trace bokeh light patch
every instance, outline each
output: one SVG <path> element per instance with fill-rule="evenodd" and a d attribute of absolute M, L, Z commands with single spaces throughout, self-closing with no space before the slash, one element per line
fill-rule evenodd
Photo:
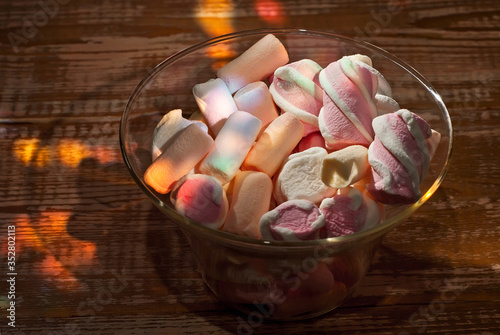
<path fill-rule="evenodd" d="M 260 18 L 268 23 L 275 25 L 282 24 L 284 23 L 285 19 L 284 11 L 282 5 L 279 1 L 267 0 L 255 0 L 255 8 L 257 13 Z"/>

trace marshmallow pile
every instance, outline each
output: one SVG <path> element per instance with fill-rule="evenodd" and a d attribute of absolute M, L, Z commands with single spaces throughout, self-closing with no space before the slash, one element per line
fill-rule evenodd
<path fill-rule="evenodd" d="M 392 97 L 391 87 L 382 74 L 373 67 L 371 59 L 363 55 L 346 56 L 323 67 L 308 58 L 289 63 L 288 51 L 274 35 L 268 34 L 239 56 L 218 70 L 215 78 L 194 86 L 193 94 L 199 109 L 187 120 L 179 108 L 166 113 L 154 131 L 152 142 L 152 163 L 144 174 L 144 181 L 159 194 L 170 194 L 170 200 L 180 214 L 205 226 L 239 235 L 268 240 L 300 241 L 340 236 L 354 233 L 373 226 L 379 222 L 383 204 L 394 205 L 410 204 L 421 198 L 420 185 L 428 170 L 431 158 L 440 140 L 440 134 L 432 129 L 421 117 L 401 107 Z"/>

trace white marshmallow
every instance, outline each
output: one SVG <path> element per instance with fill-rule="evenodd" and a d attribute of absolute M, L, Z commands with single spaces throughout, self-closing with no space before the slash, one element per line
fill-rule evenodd
<path fill-rule="evenodd" d="M 201 173 L 214 176 L 223 184 L 227 183 L 235 176 L 258 135 L 261 125 L 261 121 L 249 113 L 241 111 L 237 111 L 230 115 L 214 142 L 214 146 L 202 162 L 199 169 Z"/>
<path fill-rule="evenodd" d="M 324 184 L 321 178 L 321 167 L 324 157 L 328 154 L 325 148 L 319 147 L 313 147 L 304 151 L 290 155 L 284 162 L 280 171 L 276 178 L 274 196 L 278 204 L 280 204 L 286 201 L 296 199 L 305 199 L 315 203 L 320 203 L 324 198 L 333 196 L 337 190 Z"/>
<path fill-rule="evenodd" d="M 193 87 L 193 94 L 202 114 L 203 114 L 215 136 L 220 130 L 227 119 L 231 114 L 238 111 L 232 96 L 223 80 L 218 78 L 216 79 L 211 79 L 204 83 L 198 84 Z"/>
<path fill-rule="evenodd" d="M 258 41 L 238 57 L 233 60 L 221 68 L 217 72 L 217 76 L 225 81 L 231 93 L 235 92 L 246 85 L 252 82 L 263 80 L 273 73 L 277 68 L 286 64 L 289 60 L 287 51 L 281 42 L 273 34 L 268 34 Z"/>
<path fill-rule="evenodd" d="M 352 145 L 340 150 L 332 152 L 324 157 L 321 168 L 321 174 L 322 180 L 325 184 L 337 189 L 344 188 L 362 179 L 369 171 L 368 154 L 368 150 L 366 147 L 359 145 Z"/>
<path fill-rule="evenodd" d="M 208 132 L 208 128 L 207 125 L 200 121 L 190 120 L 183 118 L 181 109 L 175 109 L 165 114 L 155 128 L 153 133 L 152 144 L 151 148 L 152 156 L 153 161 L 164 151 L 169 141 L 183 129 L 191 124 L 195 124 L 201 129 L 205 132 Z"/>

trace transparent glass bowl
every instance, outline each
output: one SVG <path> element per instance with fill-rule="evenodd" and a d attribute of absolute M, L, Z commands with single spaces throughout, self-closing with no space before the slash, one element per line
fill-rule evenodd
<path fill-rule="evenodd" d="M 372 258 L 384 235 L 419 208 L 438 188 L 448 168 L 452 147 L 452 126 L 448 112 L 440 96 L 427 80 L 413 68 L 389 53 L 370 44 L 331 33 L 298 29 L 261 29 L 224 35 L 194 45 L 175 54 L 162 62 L 141 81 L 129 99 L 122 117 L 120 127 L 120 141 L 124 160 L 133 178 L 140 188 L 159 209 L 180 227 L 185 234 L 199 263 L 202 276 L 208 286 L 221 301 L 246 314 L 250 325 L 261 319 L 296 320 L 317 316 L 332 310 L 349 298 L 367 272 Z M 216 70 L 241 53 L 269 32 L 273 34 L 286 46 L 291 62 L 306 58 L 312 59 L 324 67 L 343 56 L 360 53 L 371 57 L 375 68 L 381 72 L 392 86 L 393 96 L 399 104 L 424 118 L 442 137 L 426 178 L 421 184 L 422 198 L 412 205 L 392 207 L 385 206 L 382 221 L 373 228 L 350 235 L 311 241 L 293 242 L 257 240 L 207 228 L 179 215 L 175 210 L 168 197 L 157 193 L 145 183 L 143 176 L 151 161 L 150 149 L 153 130 L 163 115 L 173 109 L 182 109 L 185 118 L 198 109 L 191 91 L 194 85 L 216 77 Z"/>

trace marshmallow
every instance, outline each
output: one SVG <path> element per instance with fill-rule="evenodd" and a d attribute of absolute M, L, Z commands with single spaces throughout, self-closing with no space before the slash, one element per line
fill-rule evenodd
<path fill-rule="evenodd" d="M 214 147 L 200 164 L 199 172 L 216 177 L 222 184 L 229 182 L 236 174 L 258 135 L 261 125 L 261 121 L 249 113 L 238 111 L 230 115 L 215 140 Z"/>
<path fill-rule="evenodd" d="M 196 122 L 200 122 L 204 123 L 207 127 L 208 131 L 207 131 L 209 135 L 210 135 L 214 138 L 215 137 L 212 132 L 208 123 L 208 122 L 202 112 L 198 110 L 194 112 L 189 116 L 189 120 L 192 121 Z"/>
<path fill-rule="evenodd" d="M 261 133 L 274 119 L 278 118 L 278 113 L 267 85 L 261 81 L 257 81 L 249 84 L 237 91 L 234 95 L 234 100 L 238 110 L 247 112 L 253 115 L 262 121 Z"/>
<path fill-rule="evenodd" d="M 237 109 L 232 96 L 223 80 L 218 78 L 208 80 L 207 82 L 198 84 L 193 87 L 193 94 L 197 104 L 201 112 L 207 121 L 208 124 L 214 135 L 216 136 L 229 116 L 237 110 Z"/>
<path fill-rule="evenodd" d="M 158 158 L 149 166 L 144 175 L 145 182 L 159 193 L 165 194 L 169 192 L 177 180 L 194 168 L 197 163 L 209 152 L 214 143 L 213 139 L 199 127 L 195 124 L 191 124 L 182 130 L 177 137 L 176 135 Z"/>
<path fill-rule="evenodd" d="M 347 56 L 345 57 L 356 63 L 357 65 L 362 66 L 368 70 L 376 77 L 377 81 L 376 93 L 380 95 L 384 95 L 388 97 L 392 97 L 392 90 L 389 84 L 383 75 L 377 70 L 373 67 L 371 59 L 367 56 L 357 54 L 359 55 L 354 55 Z"/>
<path fill-rule="evenodd" d="M 319 128 L 326 142 L 326 147 L 334 151 L 351 145 L 358 144 L 368 147 L 373 140 L 374 134 L 371 122 L 377 115 L 377 109 L 374 100 L 378 85 L 376 76 L 364 66 L 358 65 L 365 63 L 353 62 L 348 57 L 344 57 L 338 61 L 332 63 L 320 72 L 319 79 L 324 90 L 323 107 L 318 115 Z"/>
<path fill-rule="evenodd" d="M 337 190 L 324 184 L 321 179 L 321 167 L 322 161 L 328 153 L 324 148 L 318 147 L 313 147 L 305 151 L 293 154 L 288 157 L 283 164 L 281 170 L 277 176 L 275 175 L 276 182 L 273 194 L 278 204 L 280 204 L 286 201 L 296 199 L 305 199 L 315 203 L 320 203 L 323 199 L 334 195 Z"/>
<path fill-rule="evenodd" d="M 256 238 L 261 238 L 259 227 L 259 221 L 262 215 L 268 211 L 269 209 L 273 186 L 270 177 L 264 173 L 255 171 L 242 171 L 235 176 L 234 181 L 234 185 L 232 199 L 227 217 L 222 230 L 236 234 Z"/>
<path fill-rule="evenodd" d="M 179 179 L 176 183 L 170 194 L 170 198 L 175 208 L 180 214 L 205 226 L 216 230 L 220 228 L 224 222 L 228 211 L 228 201 L 222 186 L 216 178 L 201 174 L 187 174 Z"/>
<path fill-rule="evenodd" d="M 431 161 L 436 151 L 441 139 L 441 134 L 438 132 L 432 129 L 431 131 L 431 135 L 426 141 L 428 147 L 430 159 Z"/>
<path fill-rule="evenodd" d="M 279 67 L 285 65 L 289 60 L 287 51 L 280 41 L 273 34 L 268 34 L 258 41 L 242 54 L 221 68 L 217 72 L 217 77 L 221 78 L 227 85 L 231 93 L 235 92 L 246 85 L 250 83 L 263 80 L 275 71 Z"/>
<path fill-rule="evenodd" d="M 373 66 L 371 58 L 365 55 L 361 54 L 352 54 L 354 55 L 345 56 L 348 58 L 352 60 L 352 61 L 359 62 L 363 63 L 371 67 Z"/>
<path fill-rule="evenodd" d="M 254 170 L 266 172 L 271 178 L 279 168 L 281 164 L 285 159 L 289 155 L 300 140 L 304 131 L 304 127 L 301 121 L 293 114 L 285 113 L 276 118 L 265 130 L 259 138 L 248 154 L 242 166 L 242 170 Z"/>
<path fill-rule="evenodd" d="M 320 229 L 324 226 L 325 222 L 324 218 L 322 214 L 314 203 L 310 201 L 301 199 L 286 201 L 272 210 L 266 213 L 261 217 L 259 225 L 261 234 L 263 239 L 268 240 L 300 241 L 305 240 L 313 240 L 319 238 Z"/>
<path fill-rule="evenodd" d="M 284 301 L 276 305 L 276 309 L 272 316 L 279 317 L 302 316 L 317 312 L 319 310 L 324 310 L 340 304 L 347 296 L 345 285 L 337 282 L 337 278 L 334 276 L 325 263 L 318 262 L 314 268 L 302 269 L 303 273 L 297 273 L 295 269 L 290 271 L 290 276 L 284 278 L 283 282 L 291 286 L 286 292 Z M 300 264 L 299 269 L 304 267 Z"/>
<path fill-rule="evenodd" d="M 331 153 L 324 157 L 321 169 L 321 177 L 323 182 L 327 185 L 334 188 L 344 188 L 362 179 L 369 171 L 368 154 L 368 150 L 366 147 L 359 145 L 353 145 Z"/>
<path fill-rule="evenodd" d="M 367 213 L 365 223 L 363 229 L 368 229 L 374 226 L 379 223 L 381 217 L 383 212 L 383 206 L 373 199 L 369 192 L 365 189 L 362 193 L 363 199 L 367 207 Z"/>
<path fill-rule="evenodd" d="M 312 147 L 321 147 L 326 149 L 325 143 L 324 139 L 319 131 L 308 134 L 307 136 L 306 136 L 302 138 L 298 145 L 298 152 L 304 151 Z"/>
<path fill-rule="evenodd" d="M 358 65 L 364 67 L 372 73 L 377 79 L 377 89 L 374 100 L 377 108 L 377 114 L 380 115 L 387 113 L 391 113 L 396 111 L 400 109 L 399 105 L 392 97 L 392 90 L 389 84 L 383 75 L 377 70 L 373 67 L 371 59 L 369 57 L 362 55 L 352 55 L 347 57 Z"/>
<path fill-rule="evenodd" d="M 208 132 L 207 125 L 200 121 L 193 121 L 186 119 L 182 117 L 182 110 L 176 109 L 165 114 L 155 128 L 153 134 L 151 150 L 152 148 L 152 159 L 155 160 L 165 149 L 169 141 L 183 129 L 191 124 L 195 124 L 201 128 L 204 132 Z"/>
<path fill-rule="evenodd" d="M 312 132 L 318 131 L 318 117 L 320 110 L 323 105 L 323 90 L 320 85 L 319 80 L 319 74 L 322 69 L 317 63 L 309 59 L 302 59 L 302 60 L 288 64 L 277 69 L 274 73 L 273 80 L 269 88 L 274 100 L 283 112 L 292 113 L 296 115 L 306 126 L 304 136 Z"/>
<path fill-rule="evenodd" d="M 387 204 L 406 204 L 416 202 L 421 197 L 420 182 L 424 179 L 430 164 L 430 155 L 426 141 L 432 134 L 431 128 L 423 119 L 407 110 L 403 109 L 396 112 L 379 116 L 372 121 L 376 136 L 375 140 L 370 146 L 368 152 L 369 162 L 372 168 L 373 180 L 367 187 L 370 193 L 377 201 Z"/>
<path fill-rule="evenodd" d="M 379 213 L 376 203 L 368 198 L 369 204 L 360 191 L 355 188 L 350 187 L 343 190 L 333 197 L 324 199 L 319 208 L 325 218 L 325 237 L 336 237 L 351 234 L 373 226 L 379 221 Z"/>
<path fill-rule="evenodd" d="M 379 115 L 396 112 L 396 111 L 400 109 L 400 107 L 397 101 L 392 98 L 391 97 L 379 94 L 375 94 L 375 101 L 377 109 L 377 114 Z"/>

